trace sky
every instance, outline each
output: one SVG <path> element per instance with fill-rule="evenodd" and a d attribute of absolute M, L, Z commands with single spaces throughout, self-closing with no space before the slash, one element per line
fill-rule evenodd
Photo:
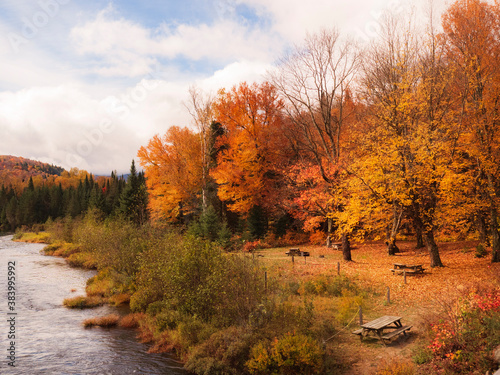
<path fill-rule="evenodd" d="M 194 86 L 213 96 L 221 88 L 230 88 L 242 82 L 260 82 L 285 52 L 302 43 L 307 34 L 313 34 L 324 28 L 336 28 L 345 36 L 365 45 L 376 37 L 384 10 L 402 14 L 408 10 L 408 0 L 112 0 L 0 0 L 0 155 L 21 156 L 61 166 L 67 169 L 74 167 L 99 175 L 108 175 L 113 171 L 126 174 L 139 148 L 155 135 L 164 133 L 171 126 L 193 126 L 187 107 L 189 88 Z M 436 14 L 444 9 L 447 0 L 433 0 Z M 412 6 L 420 9 L 427 5 L 428 0 L 415 0 Z"/>

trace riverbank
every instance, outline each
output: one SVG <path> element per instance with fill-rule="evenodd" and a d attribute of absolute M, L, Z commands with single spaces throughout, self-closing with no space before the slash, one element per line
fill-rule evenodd
<path fill-rule="evenodd" d="M 15 262 L 16 291 L 15 302 L 15 339 L 8 340 L 7 318 L 0 326 L 5 334 L 0 336 L 0 345 L 4 350 L 11 347 L 10 341 L 15 341 L 15 367 L 8 366 L 6 356 L 0 362 L 0 373 L 12 375 L 37 374 L 61 374 L 66 373 L 105 374 L 118 375 L 130 373 L 136 373 L 180 375 L 187 373 L 178 368 L 179 364 L 170 355 L 146 353 L 148 347 L 136 340 L 134 331 L 118 327 L 112 330 L 104 329 L 85 329 L 82 322 L 97 315 L 107 315 L 117 309 L 105 305 L 92 310 L 84 309 L 67 309 L 62 304 L 63 299 L 75 295 L 85 293 L 86 280 L 96 272 L 70 267 L 62 258 L 47 257 L 40 253 L 44 245 L 12 241 L 10 236 L 0 237 L 0 258 L 4 260 L 5 267 L 0 267 L 1 284 L 5 287 L 7 279 L 7 261 Z"/>
<path fill-rule="evenodd" d="M 362 374 L 379 374 L 398 373 L 395 369 L 404 369 L 404 374 L 436 373 L 440 367 L 465 368 L 469 351 L 474 354 L 475 350 L 465 345 L 458 349 L 448 342 L 442 343 L 450 346 L 451 354 L 461 350 L 461 357 L 435 352 L 430 347 L 436 339 L 436 332 L 431 329 L 431 324 L 443 319 L 463 321 L 463 317 L 451 316 L 451 307 L 461 304 L 471 309 L 475 306 L 467 298 L 486 298 L 489 292 L 493 301 L 500 296 L 490 293 L 500 288 L 500 265 L 490 263 L 489 259 L 475 257 L 476 242 L 441 243 L 440 248 L 445 268 L 430 269 L 427 252 L 415 250 L 412 242 L 398 243 L 403 252 L 395 256 L 388 256 L 383 243 L 367 243 L 356 246 L 353 251 L 354 262 L 343 262 L 341 252 L 318 246 L 301 247 L 312 255 L 308 258 L 295 257 L 294 261 L 285 255 L 286 248 L 263 249 L 252 254 L 225 254 L 220 258 L 220 251 L 198 249 L 190 255 L 179 250 L 175 253 L 183 259 L 177 270 L 183 274 L 200 265 L 197 258 L 207 256 L 219 259 L 238 259 L 255 268 L 253 276 L 261 281 L 253 286 L 260 291 L 253 298 L 258 302 L 248 307 L 251 312 L 238 324 L 213 321 L 220 316 L 215 310 L 209 318 L 187 318 L 189 307 L 183 306 L 181 287 L 176 291 L 180 294 L 174 302 L 161 296 L 168 290 L 161 290 L 166 275 L 158 274 L 158 263 L 174 274 L 175 280 L 192 294 L 184 298 L 207 297 L 211 305 L 221 303 L 219 294 L 212 291 L 220 284 L 219 292 L 224 292 L 222 280 L 202 275 L 209 290 L 198 292 L 182 274 L 176 274 L 171 260 L 162 258 L 162 240 L 155 238 L 156 249 L 141 252 L 142 262 L 130 290 L 131 307 L 142 314 L 138 320 L 141 340 L 152 342 L 151 351 L 175 351 L 191 371 L 213 373 L 220 370 L 229 373 L 265 373 L 265 364 L 277 365 L 270 354 L 282 345 L 294 346 L 307 345 L 321 367 L 314 368 L 304 357 L 301 363 L 313 373 Z M 386 347 L 374 340 L 361 340 L 350 332 L 358 327 L 358 305 L 363 307 L 365 322 L 383 315 L 402 315 L 404 324 L 414 325 L 408 339 L 400 339 Z M 481 310 L 485 315 L 476 314 L 478 319 L 489 319 L 491 331 L 481 331 L 477 343 L 485 352 L 482 367 L 493 366 L 488 348 L 500 344 L 498 335 L 494 329 L 499 323 L 498 313 L 494 314 Z M 404 278 L 389 272 L 394 263 L 421 264 L 426 270 L 423 275 Z M 107 268 L 107 276 L 96 277 L 96 289 L 117 291 L 116 276 Z M 217 263 L 208 257 L 204 259 L 216 269 Z M 239 303 L 237 292 L 229 302 Z M 230 279 L 236 276 L 225 273 L 223 278 Z M 387 287 L 390 292 L 390 302 L 387 297 Z M 475 321 L 465 322 L 472 326 Z M 259 301 L 260 294 L 266 296 Z M 475 372 L 454 372 L 468 374 Z"/>

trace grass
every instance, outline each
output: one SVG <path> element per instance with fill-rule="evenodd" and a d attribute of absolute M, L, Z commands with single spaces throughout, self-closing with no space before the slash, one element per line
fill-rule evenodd
<path fill-rule="evenodd" d="M 70 243 L 63 241 L 55 241 L 44 248 L 43 251 L 45 255 L 58 256 L 65 258 L 70 266 L 74 267 L 78 267 L 86 269 L 97 269 L 97 264 L 95 259 L 90 253 L 83 251 L 80 246 Z"/>
<path fill-rule="evenodd" d="M 67 298 L 63 300 L 63 305 L 69 308 L 81 308 L 79 309 L 87 308 L 91 308 L 103 305 L 107 301 L 101 297 L 93 296 L 88 297 L 84 296 L 75 296 L 77 297 Z"/>
<path fill-rule="evenodd" d="M 83 322 L 84 327 L 86 328 L 90 328 L 96 326 L 107 328 L 113 327 L 118 325 L 120 318 L 120 316 L 116 314 L 109 314 L 109 315 L 87 319 Z"/>
<path fill-rule="evenodd" d="M 75 253 L 72 253 L 67 259 L 69 265 L 73 267 L 78 267 L 86 269 L 97 269 L 97 263 L 94 257 L 90 253 L 86 252 L 79 252 Z"/>
<path fill-rule="evenodd" d="M 444 296 L 451 298 L 455 294 L 459 294 L 475 285 L 499 287 L 500 283 L 500 264 L 492 264 L 490 257 L 476 258 L 473 250 L 464 253 L 463 249 L 475 249 L 478 241 L 444 242 L 438 243 L 444 268 L 431 268 L 429 255 L 425 249 L 415 250 L 415 242 L 399 240 L 398 245 L 403 252 L 394 256 L 389 256 L 384 242 L 368 242 L 354 245 L 352 252 L 353 262 L 343 262 L 342 252 L 319 246 L 300 246 L 301 250 L 311 252 L 306 262 L 300 257 L 295 257 L 294 263 L 285 254 L 288 248 L 275 248 L 256 251 L 255 258 L 267 270 L 269 283 L 277 283 L 296 290 L 297 302 L 307 298 L 314 302 L 315 326 L 329 321 L 333 327 L 335 338 L 327 342 L 327 353 L 335 353 L 336 364 L 344 369 L 338 374 L 346 375 L 385 373 L 403 374 L 418 373 L 419 364 L 428 361 L 428 354 L 421 350 L 422 346 L 428 345 L 427 331 L 430 321 L 438 316 Z M 392 344 L 385 347 L 377 341 L 360 341 L 358 337 L 349 333 L 360 326 L 357 317 L 346 327 L 342 322 L 348 323 L 355 314 L 355 304 L 362 302 L 364 322 L 369 321 L 384 315 L 401 315 L 403 324 L 414 325 L 407 340 L 397 340 Z M 394 275 L 390 271 L 394 263 L 422 264 L 426 271 L 421 275 L 407 277 L 406 285 L 402 276 Z M 354 281 L 361 291 L 362 300 L 357 301 L 356 296 L 347 293 L 337 296 L 335 284 L 340 285 L 340 289 L 346 289 L 342 279 Z M 393 362 L 387 362 L 384 367 L 378 368 L 381 358 L 394 358 Z M 391 303 L 387 303 L 386 296 L 387 286 L 390 290 Z M 326 293 L 319 293 L 325 285 L 324 280 L 328 280 Z M 337 265 L 339 261 L 341 277 L 337 279 Z M 408 363 L 407 358 L 415 359 L 415 364 Z M 329 292 L 332 287 L 335 293 Z"/>
<path fill-rule="evenodd" d="M 18 242 L 39 243 L 49 243 L 50 241 L 50 234 L 46 232 L 18 232 L 14 235 L 13 240 Z"/>

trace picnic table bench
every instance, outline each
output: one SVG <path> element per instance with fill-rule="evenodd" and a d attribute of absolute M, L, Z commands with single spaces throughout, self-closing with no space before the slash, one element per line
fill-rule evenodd
<path fill-rule="evenodd" d="M 390 270 L 395 274 L 404 274 L 402 273 L 411 274 L 422 274 L 425 270 L 422 265 L 418 264 L 413 265 L 409 265 L 397 263 L 395 263 L 393 269 Z"/>
<path fill-rule="evenodd" d="M 413 326 L 403 326 L 401 322 L 401 317 L 397 316 L 383 316 L 367 323 L 362 324 L 360 329 L 353 331 L 353 335 L 354 334 L 360 335 L 361 340 L 362 339 L 370 334 L 374 334 L 381 340 L 384 345 L 386 345 L 386 341 L 390 341 L 394 337 L 402 334 L 406 335 L 406 331 L 409 331 Z M 389 329 L 391 331 L 385 332 L 383 331 Z"/>
<path fill-rule="evenodd" d="M 338 243 L 331 243 L 330 246 L 335 250 L 340 250 L 342 247 L 342 243 L 340 242 Z"/>
<path fill-rule="evenodd" d="M 300 251 L 300 249 L 298 248 L 292 248 L 290 249 L 285 254 L 288 256 L 301 256 L 306 257 L 310 256 L 310 253 L 306 251 Z"/>

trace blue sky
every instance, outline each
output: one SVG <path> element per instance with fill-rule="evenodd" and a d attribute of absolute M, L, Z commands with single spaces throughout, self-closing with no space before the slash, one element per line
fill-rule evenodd
<path fill-rule="evenodd" d="M 3 0 L 0 4 L 0 154 L 9 154 L 31 158 L 60 165 L 66 168 L 77 167 L 98 174 L 109 174 L 111 170 L 126 173 L 139 147 L 146 144 L 153 135 L 165 132 L 170 125 L 191 126 L 191 120 L 185 106 L 189 87 L 195 85 L 212 95 L 221 87 L 231 87 L 243 81 L 261 81 L 266 72 L 287 49 L 302 42 L 307 33 L 317 32 L 323 27 L 337 27 L 343 35 L 353 38 L 361 45 L 367 44 L 376 34 L 382 11 L 404 12 L 409 5 L 406 0 L 213 0 L 146 0 L 142 1 L 120 0 Z M 433 0 L 439 13 L 446 0 Z M 414 6 L 421 8 L 428 0 L 415 0 Z"/>

